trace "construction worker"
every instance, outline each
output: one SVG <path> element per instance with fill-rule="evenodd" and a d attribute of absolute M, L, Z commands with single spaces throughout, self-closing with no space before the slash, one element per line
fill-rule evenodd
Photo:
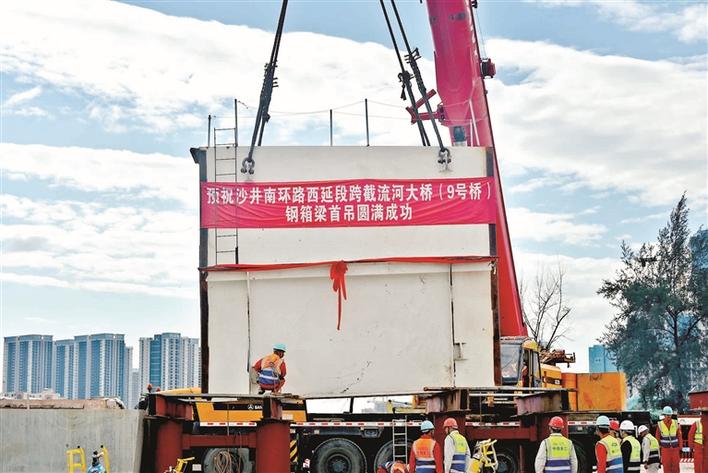
<path fill-rule="evenodd" d="M 442 473 L 442 458 L 440 448 L 436 441 L 433 439 L 434 429 L 433 423 L 427 420 L 421 423 L 420 428 L 422 436 L 413 443 L 409 459 L 409 469 L 410 473 Z"/>
<path fill-rule="evenodd" d="M 660 465 L 660 448 L 658 440 L 649 432 L 649 428 L 645 425 L 641 425 L 638 429 L 638 433 L 642 448 L 642 462 L 647 473 L 658 473 Z"/>
<path fill-rule="evenodd" d="M 257 383 L 260 385 L 259 394 L 264 394 L 265 391 L 272 391 L 276 393 L 280 391 L 285 382 L 286 370 L 286 365 L 284 359 L 286 348 L 284 344 L 280 343 L 276 343 L 273 347 L 273 352 L 259 360 L 254 364 L 253 369 L 257 374 Z"/>
<path fill-rule="evenodd" d="M 620 435 L 620 425 L 619 421 L 613 419 L 613 420 L 610 421 L 610 431 L 611 435 L 619 440 L 621 438 Z"/>
<path fill-rule="evenodd" d="M 550 435 L 541 442 L 535 461 L 535 473 L 577 473 L 578 463 L 576 452 L 572 442 L 561 434 L 564 427 L 564 422 L 561 417 L 555 416 L 549 422 Z"/>
<path fill-rule="evenodd" d="M 701 418 L 698 419 L 690 428 L 688 435 L 689 447 L 693 450 L 694 468 L 694 473 L 703 473 L 703 465 L 704 443 L 703 428 Z"/>
<path fill-rule="evenodd" d="M 641 469 L 641 443 L 634 437 L 635 427 L 631 420 L 625 420 L 620 423 L 621 449 L 623 462 L 625 473 L 639 473 Z"/>
<path fill-rule="evenodd" d="M 661 460 L 663 473 L 679 473 L 680 452 L 683 447 L 683 442 L 679 425 L 677 421 L 672 418 L 673 410 L 670 406 L 665 406 L 662 411 L 664 417 L 658 424 L 656 431 L 656 438 L 658 439 L 661 449 Z"/>
<path fill-rule="evenodd" d="M 458 425 L 455 419 L 451 418 L 446 418 L 443 425 L 446 436 L 444 446 L 444 464 L 443 473 L 464 473 L 468 472 L 471 459 L 471 455 L 468 443 L 466 439 L 458 430 Z"/>
<path fill-rule="evenodd" d="M 600 415 L 596 421 L 596 434 L 601 438 L 596 444 L 595 449 L 597 468 L 597 473 L 623 473 L 623 466 L 621 448 L 619 441 L 610 433 L 610 420 L 606 415 Z"/>

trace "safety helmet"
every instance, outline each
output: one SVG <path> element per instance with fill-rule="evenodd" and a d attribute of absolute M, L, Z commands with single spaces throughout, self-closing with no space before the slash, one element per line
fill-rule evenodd
<path fill-rule="evenodd" d="M 642 435 L 641 434 L 648 431 L 649 430 L 647 426 L 645 425 L 640 425 L 638 429 L 638 434 Z"/>
<path fill-rule="evenodd" d="M 625 420 L 621 422 L 620 426 L 620 430 L 625 431 L 634 431 L 635 427 L 634 423 L 630 420 Z"/>
<path fill-rule="evenodd" d="M 281 343 L 275 343 L 272 349 L 281 351 L 286 352 L 286 348 L 285 344 Z"/>
<path fill-rule="evenodd" d="M 443 427 L 451 427 L 457 429 L 458 427 L 458 425 L 455 419 L 451 418 L 447 418 L 444 422 Z"/>
<path fill-rule="evenodd" d="M 615 431 L 619 431 L 620 429 L 620 423 L 616 420 L 611 420 L 609 425 L 611 430 Z"/>
<path fill-rule="evenodd" d="M 599 427 L 605 427 L 609 428 L 610 426 L 610 421 L 608 417 L 604 415 L 601 415 L 597 417 L 596 422 L 596 426 Z"/>
<path fill-rule="evenodd" d="M 426 420 L 421 423 L 420 427 L 420 431 L 424 433 L 429 431 L 434 430 L 434 426 L 432 422 L 427 420 Z"/>
<path fill-rule="evenodd" d="M 549 427 L 558 429 L 562 429 L 564 426 L 564 422 L 562 418 L 558 416 L 554 416 L 550 421 L 549 423 Z"/>
<path fill-rule="evenodd" d="M 665 416 L 669 416 L 673 415 L 673 409 L 669 406 L 665 406 L 662 411 L 662 412 Z"/>

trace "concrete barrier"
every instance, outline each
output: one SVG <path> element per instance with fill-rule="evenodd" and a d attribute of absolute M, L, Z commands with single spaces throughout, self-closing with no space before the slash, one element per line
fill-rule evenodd
<path fill-rule="evenodd" d="M 98 450 L 102 444 L 108 449 L 111 473 L 129 473 L 139 471 L 144 411 L 109 408 L 83 407 L 51 408 L 28 405 L 24 408 L 0 408 L 0 473 L 20 472 L 51 473 L 63 472 L 67 470 L 66 450 L 80 446 L 86 451 L 87 463 L 90 467 L 92 451 Z"/>

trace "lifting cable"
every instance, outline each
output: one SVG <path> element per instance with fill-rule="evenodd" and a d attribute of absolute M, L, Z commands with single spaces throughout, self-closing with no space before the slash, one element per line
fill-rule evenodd
<path fill-rule="evenodd" d="M 241 173 L 253 174 L 255 166 L 255 162 L 253 158 L 254 149 L 256 145 L 261 146 L 265 124 L 269 121 L 270 117 L 268 111 L 271 100 L 273 88 L 277 86 L 277 78 L 275 78 L 275 73 L 282 35 L 288 0 L 283 0 L 280 14 L 273 45 L 269 61 L 265 66 L 264 78 L 260 96 L 258 109 L 250 146 L 247 157 L 242 162 Z"/>
<path fill-rule="evenodd" d="M 407 52 L 406 61 L 411 66 L 417 85 L 425 104 L 426 109 L 435 133 L 439 148 L 438 158 L 438 163 L 442 164 L 446 164 L 450 163 L 450 151 L 443 144 L 439 130 L 433 114 L 426 88 L 424 84 L 420 70 L 416 61 L 421 57 L 418 48 L 412 50 L 408 41 L 407 36 L 396 5 L 395 0 L 390 0 Z M 415 110 L 416 118 L 420 120 L 417 109 Z M 414 109 L 417 107 L 413 104 Z M 383 6 L 383 0 L 379 0 L 381 1 Z"/>
<path fill-rule="evenodd" d="M 397 57 L 401 71 L 398 76 L 403 88 L 401 96 L 401 100 L 405 100 L 406 94 L 409 97 L 421 138 L 423 146 L 430 146 L 430 142 L 419 114 L 416 103 L 411 84 L 411 74 L 406 70 L 398 48 L 396 39 L 389 18 L 385 5 L 383 0 L 379 0 L 384 16 L 393 45 L 394 51 Z M 425 97 L 425 92 L 422 93 Z"/>

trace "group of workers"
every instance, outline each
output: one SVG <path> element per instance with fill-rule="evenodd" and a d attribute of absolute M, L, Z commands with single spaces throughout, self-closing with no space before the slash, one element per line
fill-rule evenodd
<path fill-rule="evenodd" d="M 596 432 L 600 439 L 595 445 L 596 467 L 597 473 L 640 473 L 643 466 L 647 473 L 657 473 L 661 465 L 664 473 L 679 473 L 680 453 L 683 449 L 683 441 L 678 421 L 672 417 L 674 413 L 670 405 L 662 409 L 663 417 L 657 427 L 655 436 L 650 433 L 647 425 L 641 425 L 637 429 L 631 420 L 618 421 L 610 419 L 603 414 L 596 419 Z M 572 442 L 561 434 L 565 422 L 559 417 L 553 417 L 549 424 L 551 435 L 542 442 L 536 457 L 535 473 L 577 473 L 578 465 L 577 457 Z M 703 473 L 703 427 L 700 419 L 692 425 L 688 435 L 689 443 L 694 453 L 694 469 L 696 473 Z"/>
<path fill-rule="evenodd" d="M 597 473 L 640 473 L 643 466 L 647 473 L 657 473 L 661 464 L 664 473 L 679 473 L 680 453 L 683 449 L 683 441 L 678 421 L 673 418 L 673 409 L 667 405 L 663 410 L 663 419 L 659 422 L 654 437 L 645 424 L 636 428 L 631 420 L 618 421 L 601 414 L 596 421 L 596 433 L 600 438 L 595 447 Z M 408 465 L 398 462 L 390 462 L 379 467 L 379 473 L 465 473 L 470 470 L 471 456 L 469 446 L 465 437 L 459 433 L 456 420 L 448 417 L 443 425 L 446 434 L 443 453 L 434 438 L 434 424 L 428 420 L 421 422 L 421 436 L 412 445 Z M 535 473 L 577 473 L 578 461 L 572 442 L 561 434 L 565 426 L 562 417 L 553 417 L 549 424 L 550 436 L 541 442 L 535 461 Z M 286 348 L 284 344 L 278 343 L 273 346 L 273 352 L 258 360 L 252 367 L 252 374 L 259 386 L 260 395 L 266 391 L 279 392 L 285 383 L 286 367 L 284 359 Z M 703 472 L 703 427 L 699 419 L 691 428 L 688 435 L 689 445 L 694 453 L 694 469 L 696 473 Z"/>

